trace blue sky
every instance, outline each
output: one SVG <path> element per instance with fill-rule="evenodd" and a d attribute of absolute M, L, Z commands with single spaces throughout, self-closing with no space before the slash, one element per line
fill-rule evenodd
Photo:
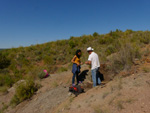
<path fill-rule="evenodd" d="M 32 44 L 39 44 L 47 42 L 52 41 L 63 39 L 68 39 L 72 36 L 81 36 L 85 34 L 88 35 L 97 32 L 101 34 L 107 33 L 113 30 L 119 29 L 124 31 L 127 29 L 131 29 L 135 31 L 140 30 L 150 30 L 150 0 L 0 0 L 0 48 L 7 48 L 23 46 L 28 46 Z"/>

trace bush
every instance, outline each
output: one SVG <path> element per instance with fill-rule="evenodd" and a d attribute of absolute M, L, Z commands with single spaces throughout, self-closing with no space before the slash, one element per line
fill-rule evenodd
<path fill-rule="evenodd" d="M 96 32 L 94 32 L 93 35 L 93 37 L 99 36 L 100 35 Z"/>
<path fill-rule="evenodd" d="M 62 67 L 58 69 L 58 72 L 63 72 L 69 70 L 67 68 L 63 67 Z"/>
<path fill-rule="evenodd" d="M 4 106 L 0 109 L 0 113 L 4 113 L 5 111 L 9 106 L 2 102 L 2 106 Z"/>
<path fill-rule="evenodd" d="M 45 76 L 46 75 L 43 71 L 43 70 L 39 72 L 38 77 L 41 79 L 43 79 Z"/>
<path fill-rule="evenodd" d="M 35 81 L 31 80 L 26 80 L 26 81 L 19 84 L 16 89 L 16 92 L 10 103 L 12 104 L 10 105 L 16 105 L 23 101 L 32 97 L 34 93 L 38 90 L 38 85 L 33 82 Z"/>
<path fill-rule="evenodd" d="M 116 31 L 110 31 L 109 35 L 113 37 L 113 38 L 117 38 L 121 36 L 118 35 L 123 31 L 118 30 L 117 28 Z"/>
<path fill-rule="evenodd" d="M 9 75 L 2 75 L 4 74 L 0 75 L 0 86 L 5 86 L 3 85 L 10 87 L 12 86 L 14 82 L 13 78 Z"/>
<path fill-rule="evenodd" d="M 1 53 L 0 54 L 0 69 L 2 69 L 6 68 L 10 65 L 10 61 L 7 57 L 6 59 L 6 56 Z"/>
<path fill-rule="evenodd" d="M 101 44 L 110 44 L 115 40 L 111 37 L 110 37 L 104 36 L 106 37 L 101 38 L 103 37 L 100 37 L 99 42 Z"/>
<path fill-rule="evenodd" d="M 52 64 L 50 65 L 54 64 L 54 61 L 52 56 L 48 56 L 46 54 L 43 58 L 45 64 Z"/>
<path fill-rule="evenodd" d="M 40 56 L 36 56 L 35 58 L 35 62 L 36 61 L 38 62 L 42 60 L 42 57 Z"/>
<path fill-rule="evenodd" d="M 150 37 L 144 37 L 146 36 L 140 38 L 140 42 L 144 43 L 145 44 L 149 44 L 150 42 Z"/>
<path fill-rule="evenodd" d="M 134 32 L 133 30 L 129 29 L 128 29 L 124 32 L 126 36 L 127 35 L 128 35 Z"/>
<path fill-rule="evenodd" d="M 0 86 L 0 92 L 2 92 L 4 94 L 8 93 L 8 89 L 7 91 L 8 87 L 6 86 Z"/>
<path fill-rule="evenodd" d="M 69 42 L 69 46 L 72 48 L 74 48 L 76 45 L 74 41 L 70 40 Z"/>
<path fill-rule="evenodd" d="M 115 52 L 115 47 L 111 45 L 107 47 L 105 51 L 105 52 L 107 56 L 110 55 Z"/>
<path fill-rule="evenodd" d="M 140 56 L 139 50 L 130 44 L 129 43 L 125 43 L 127 44 L 124 44 L 120 50 L 116 55 L 112 57 L 111 61 L 112 63 L 111 62 L 111 67 L 112 71 L 117 72 L 117 73 L 122 70 L 125 69 L 127 70 L 131 68 L 129 67 L 131 67 L 133 63 L 135 58 L 139 57 L 140 59 L 139 55 Z"/>
<path fill-rule="evenodd" d="M 86 44 L 88 41 L 87 37 L 82 37 L 81 42 L 82 44 Z"/>

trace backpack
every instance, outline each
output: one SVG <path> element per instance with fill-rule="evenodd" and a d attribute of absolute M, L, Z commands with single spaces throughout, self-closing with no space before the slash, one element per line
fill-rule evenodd
<path fill-rule="evenodd" d="M 82 88 L 80 85 L 76 85 L 74 86 L 70 86 L 69 88 L 69 92 L 73 92 L 71 93 L 75 94 L 75 96 L 79 95 L 79 94 L 84 92 L 83 86 Z"/>

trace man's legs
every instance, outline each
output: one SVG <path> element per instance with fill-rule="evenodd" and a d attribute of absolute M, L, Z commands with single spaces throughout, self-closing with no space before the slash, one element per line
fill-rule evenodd
<path fill-rule="evenodd" d="M 99 68 L 96 68 L 96 80 L 99 86 L 101 84 L 100 75 L 99 76 L 100 72 L 99 74 Z"/>
<path fill-rule="evenodd" d="M 94 88 L 96 85 L 96 69 L 92 69 L 94 70 L 91 70 L 92 74 L 93 86 Z"/>

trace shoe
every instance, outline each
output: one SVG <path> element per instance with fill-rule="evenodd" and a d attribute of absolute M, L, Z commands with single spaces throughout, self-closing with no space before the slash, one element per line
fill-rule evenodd
<path fill-rule="evenodd" d="M 72 86 L 75 86 L 75 84 L 72 84 Z"/>

